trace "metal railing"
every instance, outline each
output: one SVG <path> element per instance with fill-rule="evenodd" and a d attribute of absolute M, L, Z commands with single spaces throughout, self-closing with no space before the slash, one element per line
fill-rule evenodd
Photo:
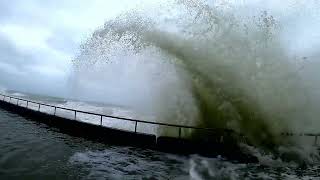
<path fill-rule="evenodd" d="M 155 122 L 142 120 L 123 117 L 114 116 L 96 113 L 83 111 L 69 108 L 61 107 L 43 103 L 38 102 L 26 99 L 19 98 L 2 94 L 0 94 L 3 98 L 2 101 L 5 101 L 8 97 L 9 99 L 9 103 L 11 103 L 12 99 L 17 100 L 16 105 L 19 106 L 19 102 L 21 101 L 26 102 L 26 106 L 25 108 L 29 109 L 30 105 L 30 103 L 36 104 L 38 107 L 38 111 L 40 112 L 42 106 L 55 108 L 54 109 L 54 113 L 51 115 L 57 116 L 57 110 L 59 109 L 74 112 L 74 120 L 77 120 L 77 115 L 78 113 L 96 116 L 100 116 L 100 126 L 103 126 L 103 122 L 104 118 L 107 118 L 120 120 L 132 122 L 135 124 L 133 132 L 137 133 L 139 123 L 140 124 L 145 124 L 161 126 L 177 128 L 178 138 L 182 138 L 182 130 L 184 129 L 188 129 L 204 131 L 215 133 L 218 132 L 223 132 L 229 134 L 236 133 L 232 130 L 228 129 L 218 129 L 199 127 L 180 125 L 165 123 Z"/>
<path fill-rule="evenodd" d="M 100 117 L 100 126 L 103 126 L 103 122 L 104 118 L 116 119 L 119 120 L 133 122 L 135 124 L 133 132 L 138 133 L 137 129 L 139 124 L 145 124 L 161 126 L 170 127 L 176 128 L 178 131 L 178 138 L 182 138 L 182 130 L 185 129 L 197 130 L 215 133 L 219 132 L 219 133 L 223 132 L 221 135 L 226 132 L 228 135 L 235 134 L 244 139 L 245 139 L 244 135 L 237 133 L 234 131 L 230 129 L 218 129 L 199 127 L 180 125 L 165 123 L 154 122 L 142 120 L 123 117 L 114 116 L 96 113 L 83 111 L 74 109 L 56 106 L 25 99 L 15 97 L 2 94 L 0 94 L 3 97 L 2 101 L 5 101 L 6 98 L 10 98 L 9 103 L 11 103 L 12 99 L 13 99 L 17 100 L 16 105 L 19 106 L 19 102 L 22 101 L 26 102 L 26 106 L 25 108 L 29 109 L 29 104 L 32 103 L 37 105 L 39 113 L 41 109 L 41 106 L 50 107 L 54 108 L 54 112 L 53 115 L 57 117 L 57 110 L 59 109 L 74 112 L 74 120 L 77 120 L 77 114 L 80 113 L 89 115 L 98 116 Z M 302 133 L 298 134 L 292 133 L 281 133 L 282 136 L 305 136 L 314 137 L 314 145 L 318 145 L 318 138 L 320 134 L 308 133 Z"/>

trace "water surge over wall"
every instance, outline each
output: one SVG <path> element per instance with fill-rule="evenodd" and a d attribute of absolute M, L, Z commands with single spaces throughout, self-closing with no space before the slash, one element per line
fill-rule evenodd
<path fill-rule="evenodd" d="M 249 137 L 253 143 L 263 145 L 283 143 L 283 137 L 278 136 L 282 132 L 315 132 L 320 126 L 316 123 L 318 99 L 316 95 L 317 87 L 310 88 L 305 82 L 307 73 L 303 69 L 305 60 L 311 56 L 314 61 L 309 61 L 307 66 L 315 66 L 318 56 L 314 54 L 290 53 L 283 37 L 286 31 L 286 24 L 283 17 L 277 16 L 266 10 L 257 8 L 253 11 L 247 12 L 247 6 L 229 3 L 195 0 L 176 0 L 146 8 L 137 8 L 105 23 L 104 27 L 98 30 L 86 41 L 82 44 L 80 52 L 74 60 L 74 71 L 72 82 L 75 96 L 86 97 L 93 100 L 128 106 L 144 112 L 153 114 L 157 121 L 214 128 L 228 128 L 244 134 Z M 318 80 L 306 79 L 316 84 Z"/>

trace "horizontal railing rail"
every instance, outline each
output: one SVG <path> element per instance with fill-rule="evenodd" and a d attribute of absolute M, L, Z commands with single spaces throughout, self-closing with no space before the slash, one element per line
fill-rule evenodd
<path fill-rule="evenodd" d="M 135 124 L 135 128 L 134 132 L 137 132 L 137 128 L 139 123 L 146 124 L 162 126 L 178 128 L 179 130 L 179 138 L 181 138 L 181 133 L 182 129 L 189 129 L 206 131 L 217 132 L 223 132 L 231 134 L 236 132 L 230 129 L 217 129 L 212 128 L 198 127 L 183 125 L 172 124 L 148 121 L 143 120 L 124 117 L 115 116 L 109 115 L 90 112 L 74 109 L 63 107 L 47 104 L 30 100 L 16 97 L 2 94 L 0 94 L 3 98 L 4 102 L 6 98 L 10 98 L 10 104 L 12 99 L 17 100 L 17 105 L 19 105 L 19 101 L 23 101 L 27 103 L 26 108 L 28 108 L 30 103 L 32 103 L 38 105 L 38 111 L 40 111 L 41 107 L 41 106 L 50 107 L 54 108 L 54 114 L 52 115 L 56 115 L 58 109 L 75 112 L 74 113 L 74 119 L 77 120 L 77 114 L 79 113 L 97 116 L 101 117 L 100 118 L 100 124 L 102 127 L 103 123 L 103 118 L 108 118 L 127 121 L 136 123 Z"/>
<path fill-rule="evenodd" d="M 74 120 L 77 120 L 77 114 L 79 113 L 96 116 L 100 117 L 100 126 L 103 126 L 103 118 L 107 118 L 133 122 L 135 123 L 134 131 L 132 129 L 132 133 L 133 132 L 137 133 L 137 130 L 139 123 L 153 125 L 164 126 L 169 127 L 173 127 L 178 129 L 178 137 L 181 138 L 182 136 L 182 129 L 191 129 L 196 130 L 207 131 L 215 133 L 218 132 L 222 132 L 226 133 L 230 135 L 232 134 L 236 134 L 240 137 L 244 137 L 245 136 L 240 133 L 238 133 L 230 129 L 223 129 L 211 128 L 199 127 L 183 125 L 172 124 L 168 123 L 164 123 L 148 121 L 137 119 L 109 115 L 90 112 L 74 109 L 63 107 L 47 104 L 30 100 L 16 97 L 2 94 L 0 92 L 0 97 L 1 95 L 3 97 L 2 101 L 5 101 L 6 98 L 10 98 L 9 102 L 10 104 L 12 99 L 17 100 L 16 106 L 17 104 L 19 107 L 19 101 L 23 101 L 27 103 L 25 108 L 29 109 L 29 104 L 32 103 L 38 105 L 38 111 L 40 111 L 42 106 L 54 108 L 54 112 L 53 114 L 55 117 L 58 109 L 74 112 Z M 281 135 L 286 136 L 310 136 L 315 137 L 314 145 L 317 145 L 318 137 L 320 133 L 281 133 Z"/>

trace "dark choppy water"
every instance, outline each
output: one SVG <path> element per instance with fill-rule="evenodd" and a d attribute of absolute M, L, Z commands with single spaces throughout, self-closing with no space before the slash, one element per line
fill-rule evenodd
<path fill-rule="evenodd" d="M 177 177 L 182 177 L 188 173 L 184 168 L 184 159 L 180 157 L 134 148 L 110 146 L 85 140 L 81 138 L 72 137 L 61 133 L 57 130 L 36 122 L 28 120 L 22 117 L 0 109 L 0 179 L 80 179 L 139 179 L 144 178 L 169 179 Z"/>
<path fill-rule="evenodd" d="M 284 162 L 280 159 L 275 159 L 269 155 L 255 154 L 259 157 L 260 163 L 254 164 L 243 164 L 235 163 L 224 160 L 220 157 L 210 159 L 194 155 L 187 157 L 157 152 L 138 148 L 113 146 L 97 143 L 80 138 L 70 136 L 59 132 L 59 130 L 48 126 L 0 109 L 0 180 L 13 179 L 176 179 L 180 180 L 191 179 L 320 179 L 320 169 L 318 164 L 302 166 L 292 162 Z"/>

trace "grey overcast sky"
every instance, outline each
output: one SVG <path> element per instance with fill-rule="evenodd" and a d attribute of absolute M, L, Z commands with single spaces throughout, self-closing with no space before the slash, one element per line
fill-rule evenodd
<path fill-rule="evenodd" d="M 31 91 L 36 93 L 45 92 L 55 95 L 64 87 L 67 82 L 68 74 L 70 70 L 70 62 L 73 56 L 77 53 L 79 45 L 96 29 L 102 26 L 106 20 L 111 18 L 128 9 L 145 2 L 142 0 L 135 1 L 129 0 L 96 0 L 92 1 L 84 0 L 21 0 L 0 0 L 0 85 L 2 88 L 13 89 L 23 91 Z"/>
<path fill-rule="evenodd" d="M 66 84 L 70 70 L 71 60 L 78 50 L 79 45 L 96 29 L 102 26 L 106 20 L 115 17 L 120 13 L 126 10 L 142 4 L 154 3 L 155 0 L 48 0 L 0 0 L 0 87 L 22 91 L 27 91 L 37 93 L 45 92 L 54 95 L 60 95 L 58 92 L 64 88 Z M 297 46 L 295 49 L 308 48 L 314 51 L 318 51 L 320 39 L 319 31 L 314 31 L 320 27 L 319 9 L 311 7 L 317 17 L 308 17 L 309 10 L 305 8 L 305 14 L 300 17 L 288 20 L 288 22 L 292 22 L 293 32 L 288 33 L 288 40 L 294 37 L 301 47 Z M 259 4 L 269 9 L 273 8 L 277 11 L 282 12 L 284 6 L 280 3 L 283 1 L 273 0 L 265 2 L 262 0 L 250 0 L 254 4 Z M 160 3 L 166 0 L 156 0 Z M 231 0 L 240 3 L 243 1 Z"/>

